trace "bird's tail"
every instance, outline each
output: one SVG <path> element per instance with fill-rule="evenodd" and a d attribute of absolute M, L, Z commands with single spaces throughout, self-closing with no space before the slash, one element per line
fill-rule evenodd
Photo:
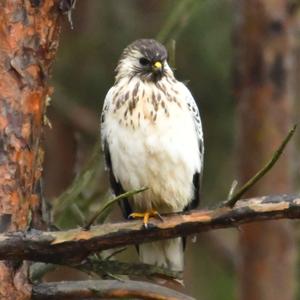
<path fill-rule="evenodd" d="M 166 240 L 160 241 L 143 244 L 139 246 L 139 252 L 140 260 L 145 263 L 162 267 L 167 268 L 173 271 L 179 272 L 183 272 L 184 262 L 183 247 L 183 243 L 182 238 L 177 238 L 173 239 Z"/>

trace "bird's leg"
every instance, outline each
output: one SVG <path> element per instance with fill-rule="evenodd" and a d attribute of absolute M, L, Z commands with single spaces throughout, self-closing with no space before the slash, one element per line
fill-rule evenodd
<path fill-rule="evenodd" d="M 144 212 L 142 213 L 138 212 L 132 213 L 128 216 L 131 218 L 143 218 L 144 227 L 147 228 L 148 228 L 148 222 L 150 217 L 157 217 L 161 220 L 163 221 L 163 219 L 159 212 L 155 210 L 151 210 L 151 211 Z"/>

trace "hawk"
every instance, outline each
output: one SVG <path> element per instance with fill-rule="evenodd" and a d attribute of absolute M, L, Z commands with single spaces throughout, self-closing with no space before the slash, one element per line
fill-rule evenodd
<path fill-rule="evenodd" d="M 171 213 L 184 211 L 195 208 L 198 204 L 204 152 L 202 127 L 199 112 L 195 101 L 188 88 L 182 83 L 176 79 L 167 61 L 167 52 L 164 46 L 153 39 L 139 39 L 130 44 L 123 52 L 116 68 L 115 82 L 106 95 L 101 116 L 101 130 L 102 146 L 105 156 L 106 165 L 109 171 L 111 187 L 116 195 L 132 190 L 144 187 L 149 187 L 146 191 L 123 201 L 121 207 L 125 217 L 144 217 L 144 223 L 146 227 L 150 217 L 160 213 Z M 168 240 L 143 244 L 139 246 L 139 255 L 142 262 L 168 268 L 175 271 L 183 271 L 183 253 L 184 243 L 181 237 Z"/>

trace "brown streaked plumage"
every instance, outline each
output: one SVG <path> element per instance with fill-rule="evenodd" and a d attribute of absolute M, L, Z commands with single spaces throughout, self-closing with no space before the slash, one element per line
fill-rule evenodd
<path fill-rule="evenodd" d="M 192 95 L 184 84 L 176 80 L 172 71 L 167 62 L 167 52 L 164 46 L 152 39 L 142 39 L 134 42 L 125 49 L 122 54 L 116 70 L 116 80 L 114 85 L 107 94 L 102 115 L 102 145 L 105 153 L 106 163 L 110 173 L 110 180 L 113 191 L 117 195 L 123 192 L 147 186 L 148 190 L 122 202 L 121 206 L 125 217 L 134 212 L 148 212 L 157 211 L 161 213 L 178 212 L 197 206 L 199 199 L 200 180 L 203 166 L 203 139 L 200 115 Z M 139 245 L 139 255 L 143 262 L 170 268 L 177 271 L 183 271 L 183 241 L 179 238 L 171 240 Z"/>

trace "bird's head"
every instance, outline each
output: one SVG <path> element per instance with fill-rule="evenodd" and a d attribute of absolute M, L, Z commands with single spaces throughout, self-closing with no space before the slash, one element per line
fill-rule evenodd
<path fill-rule="evenodd" d="M 167 62 L 167 51 L 165 47 L 160 43 L 152 39 L 140 39 L 135 41 L 127 47 L 126 47 L 121 56 L 121 58 L 116 69 L 117 74 L 116 77 L 118 79 L 126 77 L 132 77 L 137 76 L 146 81 L 151 81 L 158 82 L 162 77 L 172 73 L 172 72 Z"/>

